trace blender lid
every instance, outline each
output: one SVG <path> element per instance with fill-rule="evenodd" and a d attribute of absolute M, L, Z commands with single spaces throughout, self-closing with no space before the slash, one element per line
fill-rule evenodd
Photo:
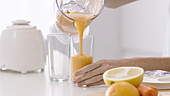
<path fill-rule="evenodd" d="M 29 23 L 32 23 L 30 21 L 22 20 L 15 20 L 17 21 L 12 21 L 13 24 L 9 26 L 7 26 L 7 29 L 32 29 L 37 30 L 36 27 L 36 26 L 29 25 Z"/>

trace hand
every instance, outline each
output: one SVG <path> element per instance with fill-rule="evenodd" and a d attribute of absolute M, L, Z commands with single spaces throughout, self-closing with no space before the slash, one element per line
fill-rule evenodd
<path fill-rule="evenodd" d="M 112 61 L 110 60 L 102 60 L 98 61 L 92 64 L 90 64 L 82 68 L 74 73 L 72 74 L 78 78 L 75 78 L 73 81 L 73 83 L 78 84 L 79 88 L 80 87 L 84 85 L 88 86 L 86 87 L 92 86 L 104 84 L 103 77 L 104 76 L 102 76 L 105 71 L 109 69 L 113 68 L 113 59 Z"/>

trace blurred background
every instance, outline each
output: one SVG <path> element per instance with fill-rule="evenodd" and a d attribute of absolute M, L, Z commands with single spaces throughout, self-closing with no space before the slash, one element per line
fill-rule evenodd
<path fill-rule="evenodd" d="M 90 26 L 90 34 L 95 35 L 95 45 L 94 54 L 95 60 L 104 59 L 112 59 L 123 58 L 138 57 L 161 56 L 165 55 L 168 56 L 169 49 L 169 28 L 169 0 L 140 0 L 123 6 L 115 9 L 105 8 L 101 15 L 93 21 Z M 28 20 L 32 22 L 31 24 L 36 26 L 42 30 L 45 39 L 49 32 L 49 28 L 52 23 L 54 23 L 55 13 L 53 9 L 53 4 L 54 4 L 53 0 L 0 0 L 0 30 L 1 31 L 6 28 L 6 26 L 11 24 L 11 21 L 15 20 L 22 19 Z"/>

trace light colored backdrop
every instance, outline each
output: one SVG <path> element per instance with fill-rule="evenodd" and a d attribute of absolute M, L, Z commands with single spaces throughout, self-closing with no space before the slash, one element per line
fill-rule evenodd
<path fill-rule="evenodd" d="M 105 8 L 101 15 L 90 25 L 90 34 L 95 35 L 95 60 L 104 59 L 122 58 L 126 57 L 143 56 L 161 56 L 164 50 L 165 42 L 165 35 L 166 33 L 169 10 L 168 5 L 169 7 L 169 0 L 139 0 L 139 1 L 126 5 L 116 9 Z M 49 33 L 48 29 L 52 19 L 54 17 L 51 0 L 0 0 L 0 10 L 1 14 L 0 23 L 0 31 L 5 28 L 6 25 L 11 25 L 10 21 L 18 19 L 24 19 L 32 21 L 32 25 L 36 25 L 40 29 L 42 30 L 44 37 Z"/>
<path fill-rule="evenodd" d="M 165 47 L 165 37 L 167 30 L 167 26 L 169 10 L 169 0 L 138 0 L 138 1 L 121 7 L 117 9 L 109 9 L 105 8 L 103 12 L 91 26 L 91 33 L 95 35 L 96 39 L 95 44 L 96 44 L 95 49 L 95 56 L 98 61 L 98 59 L 107 58 L 114 58 L 135 57 L 140 57 L 157 56 L 161 56 L 164 51 Z"/>

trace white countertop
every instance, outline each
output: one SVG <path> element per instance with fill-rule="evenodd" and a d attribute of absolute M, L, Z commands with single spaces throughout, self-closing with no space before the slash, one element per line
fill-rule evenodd
<path fill-rule="evenodd" d="M 70 81 L 64 82 L 50 82 L 48 78 L 47 72 L 40 72 L 23 74 L 15 72 L 9 71 L 0 71 L 0 96 L 104 96 L 104 93 L 107 88 L 105 85 L 97 86 L 93 87 L 83 88 L 72 86 L 71 82 Z M 159 90 L 159 96 L 170 96 L 170 90 Z"/>
<path fill-rule="evenodd" d="M 71 85 L 70 81 L 64 82 L 50 82 L 47 77 L 48 77 L 45 73 L 47 72 L 34 73 L 22 74 L 9 71 L 0 71 L 0 96 L 104 96 L 102 95 L 98 94 L 94 94 L 100 92 L 106 89 L 107 88 L 105 85 L 101 86 L 91 87 L 87 88 L 83 88 L 75 87 Z"/>

